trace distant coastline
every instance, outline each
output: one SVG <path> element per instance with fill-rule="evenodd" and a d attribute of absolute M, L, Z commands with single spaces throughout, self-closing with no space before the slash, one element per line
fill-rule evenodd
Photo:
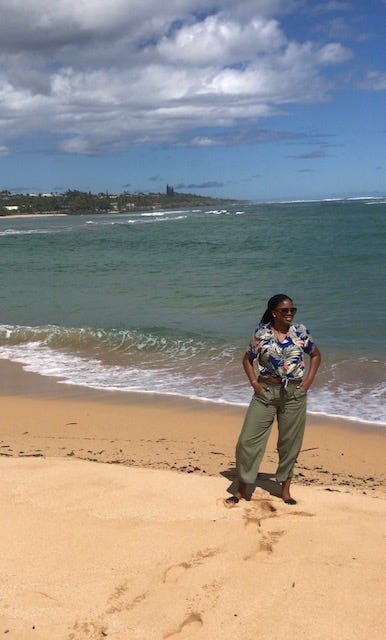
<path fill-rule="evenodd" d="M 177 193 L 171 187 L 167 186 L 166 193 L 128 193 L 114 194 L 102 193 L 94 194 L 87 192 L 69 190 L 63 193 L 27 194 L 13 194 L 8 191 L 0 191 L 0 217 L 9 218 L 28 216 L 32 217 L 49 215 L 54 216 L 90 214 L 109 214 L 130 212 L 134 211 L 173 210 L 181 208 L 193 208 L 205 206 L 217 206 L 243 203 L 247 202 L 242 200 L 216 198 L 186 193 Z"/>
<path fill-rule="evenodd" d="M 39 212 L 37 213 L 22 213 L 8 214 L 4 214 L 0 213 L 0 218 L 5 219 L 27 218 L 46 217 L 66 217 L 70 214 L 66 213 L 43 212 Z"/>

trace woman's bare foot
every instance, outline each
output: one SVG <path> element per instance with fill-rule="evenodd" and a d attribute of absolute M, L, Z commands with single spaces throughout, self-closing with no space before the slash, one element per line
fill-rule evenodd
<path fill-rule="evenodd" d="M 238 483 L 238 488 L 235 495 L 231 496 L 228 498 L 224 500 L 224 502 L 225 506 L 230 507 L 235 506 L 242 499 L 248 500 L 247 493 L 247 484 L 245 483 L 241 480 L 239 480 Z"/>
<path fill-rule="evenodd" d="M 291 477 L 286 479 L 286 481 L 282 482 L 282 485 L 281 496 L 283 500 L 286 504 L 293 505 L 297 504 L 296 500 L 290 496 L 290 487 L 292 478 Z"/>
<path fill-rule="evenodd" d="M 243 481 L 240 479 L 239 478 L 238 485 L 238 489 L 236 493 L 236 496 L 240 499 L 248 499 L 247 496 L 247 484 Z"/>

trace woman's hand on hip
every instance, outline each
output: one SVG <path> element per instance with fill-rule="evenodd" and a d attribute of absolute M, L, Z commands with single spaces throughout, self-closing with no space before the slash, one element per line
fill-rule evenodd
<path fill-rule="evenodd" d="M 251 385 L 257 395 L 258 394 L 262 392 L 260 391 L 267 390 L 267 387 L 263 384 L 256 380 L 255 380 L 251 382 Z"/>

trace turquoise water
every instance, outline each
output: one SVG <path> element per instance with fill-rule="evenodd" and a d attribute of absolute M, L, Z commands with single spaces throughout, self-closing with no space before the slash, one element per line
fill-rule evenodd
<path fill-rule="evenodd" d="M 87 216 L 0 219 L 0 268 L 1 278 L 0 357 L 21 362 L 26 369 L 60 378 L 63 382 L 105 389 L 179 395 L 219 403 L 248 404 L 251 392 L 239 363 L 250 336 L 264 309 L 267 298 L 280 291 L 290 295 L 299 309 L 296 320 L 307 325 L 324 355 L 323 365 L 309 396 L 309 411 L 386 424 L 385 393 L 385 342 L 382 329 L 385 313 L 386 200 L 359 200 L 240 205 L 217 211 L 211 209 Z"/>

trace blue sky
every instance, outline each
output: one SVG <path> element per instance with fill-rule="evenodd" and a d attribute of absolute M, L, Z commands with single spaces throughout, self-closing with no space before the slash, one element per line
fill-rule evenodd
<path fill-rule="evenodd" d="M 386 20 L 386 0 L 333 0 L 329 1 L 281 0 L 145 0 L 0 0 L 0 188 L 20 192 L 44 192 L 74 189 L 111 192 L 164 191 L 167 182 L 177 190 L 213 196 L 265 200 L 304 199 L 386 194 L 386 61 L 384 35 Z"/>

